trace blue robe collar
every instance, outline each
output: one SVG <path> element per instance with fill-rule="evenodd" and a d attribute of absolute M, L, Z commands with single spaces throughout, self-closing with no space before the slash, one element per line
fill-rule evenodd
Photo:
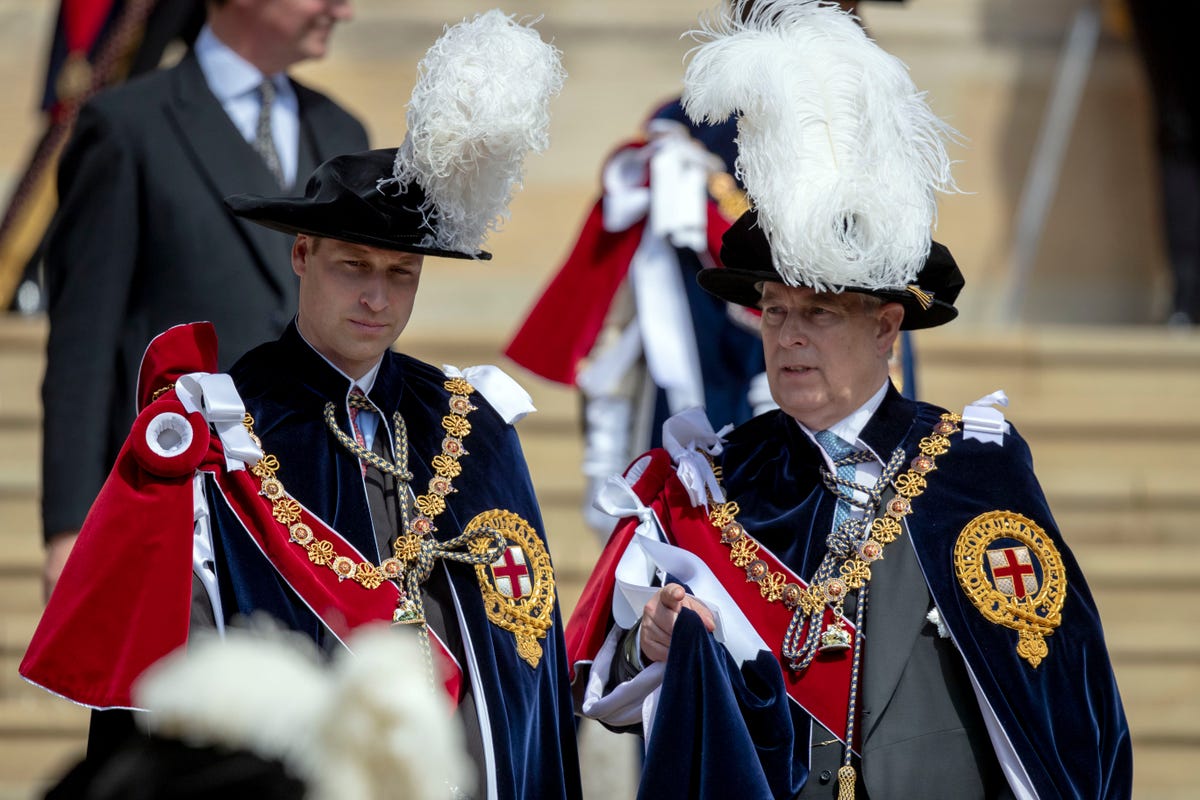
<path fill-rule="evenodd" d="M 309 344 L 300 333 L 293 318 L 278 341 L 280 345 L 272 355 L 282 360 L 282 373 L 293 381 L 298 393 L 296 399 L 298 404 L 303 396 L 314 404 L 323 407 L 326 402 L 333 401 L 339 409 L 345 407 L 347 398 L 353 386 L 353 381 L 334 367 Z M 405 373 L 401 359 L 391 358 L 385 353 L 373 386 L 367 397 L 380 409 L 397 408 L 405 390 Z"/>
<path fill-rule="evenodd" d="M 767 415 L 736 429 L 730 434 L 722 461 L 727 465 L 733 465 L 733 470 L 743 474 L 773 474 L 766 464 L 779 461 L 787 465 L 779 474 L 784 477 L 784 482 L 791 482 L 790 476 L 799 477 L 802 473 L 813 483 L 821 482 L 816 468 L 823 460 L 819 448 L 794 419 L 779 410 L 773 420 Z M 902 396 L 890 382 L 887 391 L 879 407 L 858 437 L 885 462 L 897 447 L 901 447 L 911 434 L 914 425 L 923 424 L 917 403 Z M 770 435 L 763 435 L 763 424 L 775 428 Z"/>
<path fill-rule="evenodd" d="M 880 406 L 860 434 L 860 438 L 885 464 L 893 451 L 904 443 L 916 422 L 916 403 L 902 396 L 896 389 L 894 385 L 890 383 Z"/>

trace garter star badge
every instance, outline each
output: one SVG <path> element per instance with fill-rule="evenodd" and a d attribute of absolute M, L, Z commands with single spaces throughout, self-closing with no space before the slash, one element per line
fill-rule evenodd
<path fill-rule="evenodd" d="M 505 546 L 495 561 L 475 566 L 487 617 L 491 623 L 515 635 L 518 655 L 535 669 L 544 653 L 538 639 L 544 638 L 551 625 L 555 599 L 555 581 L 549 557 L 543 542 L 529 523 L 511 511 L 494 509 L 479 514 L 464 528 L 464 533 L 490 529 L 498 532 L 505 538 Z M 485 548 L 487 542 L 480 540 Z"/>
<path fill-rule="evenodd" d="M 992 511 L 976 517 L 961 532 L 955 544 L 953 556 L 956 575 L 963 590 L 976 608 L 989 621 L 1012 629 L 1018 632 L 1017 653 L 1035 668 L 1049 654 L 1045 639 L 1061 624 L 1061 611 L 1066 594 L 1067 580 L 1061 557 L 1049 536 L 1033 521 L 1017 513 L 1006 511 Z"/>

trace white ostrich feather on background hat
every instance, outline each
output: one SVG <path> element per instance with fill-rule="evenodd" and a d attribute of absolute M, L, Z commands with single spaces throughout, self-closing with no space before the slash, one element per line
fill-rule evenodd
<path fill-rule="evenodd" d="M 465 757 L 460 728 L 453 723 L 448 702 L 431 688 L 420 668 L 425 660 L 413 632 L 384 625 L 361 629 L 347 641 L 352 652 L 340 651 L 330 664 L 323 664 L 310 639 L 257 619 L 251 629 L 230 629 L 225 638 L 202 637 L 152 666 L 134 686 L 135 702 L 151 713 L 138 715 L 138 722 L 155 734 L 198 746 L 216 745 L 249 751 L 284 763 L 290 773 L 305 780 L 312 800 L 411 798 L 445 799 L 452 784 L 470 792 L 474 774 Z"/>
<path fill-rule="evenodd" d="M 902 287 L 912 282 L 929 254 L 937 191 L 956 191 L 945 146 L 958 134 L 931 111 L 923 94 L 916 90 L 904 64 L 871 41 L 852 16 L 829 4 L 812 0 L 737 0 L 718 16 L 702 21 L 685 77 L 684 108 L 692 120 L 716 122 L 738 112 L 738 169 L 770 244 L 776 270 L 788 283 L 821 289 Z"/>

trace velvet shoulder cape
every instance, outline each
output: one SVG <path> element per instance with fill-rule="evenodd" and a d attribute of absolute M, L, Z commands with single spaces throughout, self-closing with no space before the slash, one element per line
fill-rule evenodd
<path fill-rule="evenodd" d="M 263 610 L 325 646 L 334 646 L 350 628 L 372 621 L 390 621 L 395 603 L 312 562 L 277 521 L 249 471 L 228 471 L 221 444 L 199 413 L 187 415 L 195 440 L 188 457 L 164 467 L 145 454 L 146 424 L 166 411 L 184 412 L 170 385 L 180 374 L 215 371 L 215 339 L 209 326 L 176 327 L 152 344 L 143 366 L 141 403 L 145 406 L 87 522 L 23 662 L 21 672 L 30 681 L 74 701 L 99 708 L 131 707 L 130 686 L 148 665 L 186 642 L 191 601 L 194 503 L 203 506 L 210 521 L 223 619 Z M 532 606 L 507 602 L 493 569 L 454 563 L 443 566 L 447 619 L 457 619 L 467 663 L 460 665 L 486 713 L 480 723 L 490 738 L 490 797 L 579 797 L 579 775 L 558 605 L 551 572 L 533 570 L 537 558 L 550 568 L 542 522 L 517 436 L 478 393 L 473 393 L 461 473 L 436 520 L 438 540 L 451 539 L 479 517 L 498 530 L 527 557 L 528 594 L 538 594 L 546 628 L 535 639 L 537 659 L 518 654 L 519 609 L 534 613 Z M 279 340 L 250 351 L 231 372 L 264 450 L 278 461 L 278 478 L 315 525 L 369 559 L 377 555 L 359 464 L 331 435 L 323 419 L 325 404 L 333 401 L 344 430 L 349 382 L 302 341 L 293 323 Z M 450 395 L 443 372 L 401 354 L 387 353 L 370 397 L 387 418 L 378 431 L 387 436 L 395 411 L 407 422 L 413 492 L 424 495 L 433 476 L 432 458 L 442 452 Z M 183 349 L 187 357 L 163 359 L 162 351 Z M 424 673 L 424 665 L 397 665 L 398 671 Z"/>
<path fill-rule="evenodd" d="M 442 561 L 435 569 L 444 571 L 444 616 L 452 621 L 457 607 L 460 641 L 469 661 L 461 666 L 485 712 L 495 760 L 488 771 L 497 797 L 572 797 L 579 792 L 578 768 L 560 617 L 551 573 L 549 586 L 535 576 L 534 561 L 549 563 L 543 522 L 516 433 L 477 391 L 468 396 L 475 409 L 465 416 L 471 430 L 458 438 L 465 450 L 442 512 L 433 516 L 437 540 L 451 540 L 471 525 L 492 524 L 524 552 L 530 592 L 541 592 L 540 605 L 550 629 L 534 642 L 539 653 L 535 666 L 518 652 L 517 632 L 524 629 L 521 613 L 534 613 L 520 587 L 515 604 L 496 598 L 501 569 Z M 324 419 L 326 403 L 334 403 L 337 424 L 349 431 L 345 405 L 350 383 L 301 340 L 293 324 L 280 339 L 249 352 L 231 371 L 265 449 L 279 460 L 278 478 L 294 497 L 364 554 L 375 555 L 376 546 L 358 460 L 333 438 Z M 402 354 L 387 352 L 368 397 L 384 416 L 376 435 L 395 435 L 395 414 L 405 422 L 413 493 L 424 496 L 435 478 L 434 457 L 445 453 L 445 417 L 452 416 L 446 376 L 441 370 Z M 229 574 L 234 601 L 268 609 L 321 641 L 329 633 L 282 587 L 270 587 L 249 572 Z M 242 538 L 220 536 L 243 551 L 236 564 L 255 563 Z"/>
<path fill-rule="evenodd" d="M 913 499 L 904 536 L 910 536 L 936 607 L 1033 788 L 1040 797 L 1125 797 L 1130 793 L 1132 767 L 1129 730 L 1105 645 L 1099 616 L 1084 577 L 1058 529 L 1035 476 L 1028 447 L 1014 428 L 999 446 L 953 435 L 923 493 Z M 818 450 L 794 422 L 781 412 L 769 412 L 733 430 L 719 459 L 727 496 L 740 504 L 739 520 L 749 533 L 800 576 L 811 576 L 824 551 L 824 533 L 832 518 L 834 499 L 821 485 Z M 1017 652 L 1020 632 L 990 618 L 972 601 L 958 575 L 964 559 L 955 555 L 974 545 L 977 560 L 1025 544 L 1011 536 L 964 536 L 974 522 L 1014 519 L 1018 514 L 1042 532 L 1033 551 L 1032 579 L 1039 588 L 1050 582 L 1062 586 L 1061 620 L 1043 640 L 1048 651 L 1036 666 Z M 567 629 L 572 665 L 579 667 L 595 655 L 611 623 L 612 571 L 630 540 L 636 520 L 624 520 L 614 533 Z M 747 785 L 796 780 L 797 764 L 762 759 L 778 742 L 778 733 L 754 730 L 748 710 L 762 709 L 764 700 L 741 697 L 749 668 L 761 675 L 762 663 L 725 664 L 718 657 L 710 665 L 728 676 L 718 693 L 735 692 L 723 701 L 725 708 L 740 708 L 753 746 L 730 761 L 746 772 Z M 900 446 L 911 459 L 945 411 L 931 405 L 909 401 L 892 390 L 861 436 L 884 461 Z M 705 515 L 689 507 L 665 451 L 653 451 L 635 491 L 659 516 L 670 538 L 676 526 L 710 526 Z M 699 710 L 688 675 L 701 674 L 695 664 L 682 676 L 666 672 L 654 728 L 674 729 L 698 722 Z M 710 741 L 694 744 L 694 755 L 716 745 L 724 734 L 712 729 Z M 671 695 L 693 698 L 672 707 L 665 699 Z M 807 734 L 797 730 L 796 747 L 806 746 Z M 762 769 L 746 768 L 746 760 L 758 760 Z M 768 643 L 778 655 L 779 641 Z"/>

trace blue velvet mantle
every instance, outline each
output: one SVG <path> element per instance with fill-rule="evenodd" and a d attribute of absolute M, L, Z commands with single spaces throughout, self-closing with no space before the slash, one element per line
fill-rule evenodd
<path fill-rule="evenodd" d="M 910 534 L 930 594 L 1038 794 L 1042 798 L 1124 798 L 1131 794 L 1132 764 L 1129 730 L 1109 659 L 1097 610 L 1080 569 L 1062 538 L 1034 474 L 1029 449 L 1015 429 L 1005 436 L 1003 447 L 952 435 L 950 451 L 938 457 L 925 492 L 914 500 L 906 534 L 888 548 L 902 546 Z M 694 788 L 708 771 L 705 762 L 721 752 L 720 785 L 740 785 L 742 797 L 788 797 L 806 778 L 807 723 L 791 726 L 771 700 L 772 684 L 762 662 L 737 667 L 722 649 L 702 646 L 711 636 L 686 625 L 682 633 L 692 641 L 688 654 L 669 654 L 683 669 L 668 664 L 648 756 L 642 796 L 670 797 L 711 796 Z M 811 577 L 822 556 L 836 501 L 820 482 L 820 452 L 794 421 L 781 412 L 770 412 L 734 429 L 720 458 L 727 495 L 740 505 L 739 522 L 802 577 Z M 1050 652 L 1036 669 L 1016 653 L 1017 631 L 988 621 L 972 604 L 956 578 L 951 552 L 962 529 L 978 515 L 995 509 L 1020 513 L 1044 529 L 1062 557 L 1068 583 L 1061 624 L 1046 640 Z M 907 400 L 891 389 L 860 437 L 884 460 L 899 446 L 912 458 L 945 410 Z M 697 690 L 693 676 L 711 673 L 721 676 Z M 869 758 L 870 727 L 863 763 Z M 870 642 L 870 610 L 865 641 Z M 875 567 L 887 569 L 887 557 Z"/>
<path fill-rule="evenodd" d="M 335 402 L 339 424 L 348 431 L 346 404 L 350 383 L 304 342 L 292 323 L 279 340 L 255 348 L 230 370 L 266 452 L 279 458 L 278 476 L 289 493 L 369 557 L 377 550 L 359 464 L 330 434 L 322 417 L 327 401 Z M 471 691 L 486 698 L 492 742 L 497 756 L 494 774 L 499 798 L 563 798 L 580 796 L 578 765 L 559 610 L 556 602 L 551 630 L 541 642 L 544 654 L 535 669 L 518 656 L 514 635 L 487 621 L 474 566 L 443 561 L 446 576 L 462 603 L 471 662 L 479 677 Z M 453 481 L 456 492 L 447 497 L 447 509 L 435 519 L 438 539 L 454 538 L 475 515 L 493 509 L 508 509 L 528 521 L 544 541 L 544 528 L 516 432 L 476 392 L 470 401 L 479 408 L 468 416 L 473 429 L 464 441 L 468 454 L 461 459 L 462 475 Z M 264 610 L 326 647 L 337 646 L 330 632 L 278 577 L 222 501 L 210 496 L 225 617 Z M 429 460 L 440 452 L 449 396 L 442 371 L 405 355 L 386 353 L 369 398 L 387 416 L 378 433 L 387 436 L 393 410 L 400 412 L 407 424 L 412 487 L 421 494 L 434 474 Z M 398 670 L 422 671 L 422 665 L 397 665 Z M 469 666 L 463 663 L 464 681 L 471 679 Z M 454 610 L 446 607 L 444 617 L 454 620 Z"/>

